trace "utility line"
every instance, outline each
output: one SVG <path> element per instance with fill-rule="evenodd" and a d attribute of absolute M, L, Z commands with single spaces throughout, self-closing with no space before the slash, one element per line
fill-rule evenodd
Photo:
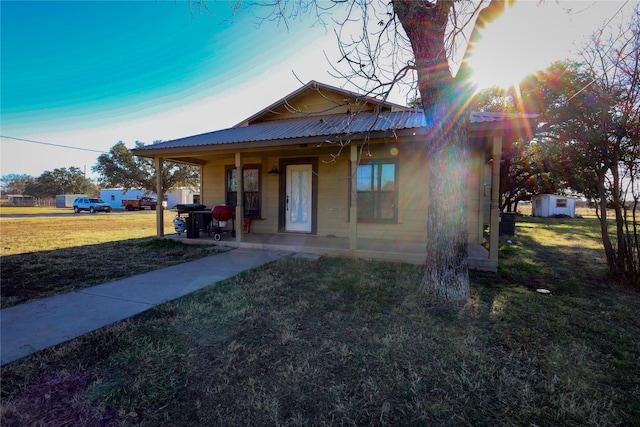
<path fill-rule="evenodd" d="M 70 146 L 66 145 L 52 143 L 32 140 L 4 135 L 0 135 L 0 138 L 10 139 L 20 141 L 32 143 L 45 145 L 58 147 L 77 150 L 93 152 L 107 154 L 107 152 L 100 150 L 91 149 L 79 147 Z"/>

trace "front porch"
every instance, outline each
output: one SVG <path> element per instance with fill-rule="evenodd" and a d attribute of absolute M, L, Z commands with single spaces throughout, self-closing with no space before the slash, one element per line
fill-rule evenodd
<path fill-rule="evenodd" d="M 289 252 L 296 253 L 309 253 L 319 255 L 350 257 L 415 264 L 419 265 L 425 262 L 425 247 L 424 243 L 418 243 L 381 239 L 357 239 L 357 249 L 349 249 L 349 238 L 319 236 L 307 234 L 283 233 L 270 234 L 266 233 L 248 233 L 242 235 L 242 241 L 238 242 L 230 233 L 223 234 L 221 241 L 216 241 L 201 230 L 199 238 L 187 238 L 186 233 L 165 235 L 167 239 L 177 239 L 186 244 L 195 244 L 218 245 L 236 248 L 247 248 Z M 468 245 L 468 261 L 470 269 L 475 270 L 496 272 L 498 262 L 489 258 L 489 253 L 482 245 Z"/>

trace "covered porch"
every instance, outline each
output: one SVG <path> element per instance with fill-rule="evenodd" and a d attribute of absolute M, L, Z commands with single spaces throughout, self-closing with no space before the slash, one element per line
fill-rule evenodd
<path fill-rule="evenodd" d="M 419 264 L 425 263 L 428 215 L 430 167 L 426 149 L 430 143 L 430 120 L 423 111 L 368 98 L 315 82 L 311 82 L 233 127 L 133 149 L 133 155 L 154 158 L 158 188 L 163 188 L 163 163 L 167 161 L 200 166 L 201 204 L 210 208 L 225 204 L 233 210 L 235 230 L 241 231 L 245 219 L 253 221 L 250 234 L 225 235 L 223 244 L 230 247 L 244 247 L 405 262 Z M 465 178 L 466 193 L 459 196 L 461 202 L 450 209 L 466 209 L 466 219 L 469 267 L 478 270 L 498 271 L 500 172 L 502 148 L 522 131 L 531 131 L 533 115 L 475 112 L 468 119 L 468 172 Z M 158 237 L 165 236 L 163 208 L 156 211 Z M 172 235 L 189 243 L 216 243 L 214 239 L 205 236 L 195 239 Z M 489 225 L 489 250 L 484 249 L 486 224 Z M 487 198 L 491 204 L 485 212 Z"/>
<path fill-rule="evenodd" d="M 423 264 L 425 260 L 425 244 L 421 243 L 384 239 L 373 239 L 357 238 L 357 249 L 350 249 L 350 238 L 320 236 L 307 234 L 277 233 L 243 233 L 240 241 L 228 234 L 224 234 L 221 240 L 217 241 L 202 230 L 199 238 L 187 238 L 186 234 L 169 234 L 163 238 L 178 240 L 186 244 L 214 245 L 235 248 L 248 248 L 274 251 L 358 258 L 408 263 L 419 265 Z M 489 252 L 481 245 L 469 244 L 468 249 L 468 258 L 469 268 L 473 270 L 496 272 L 498 260 L 489 259 Z"/>

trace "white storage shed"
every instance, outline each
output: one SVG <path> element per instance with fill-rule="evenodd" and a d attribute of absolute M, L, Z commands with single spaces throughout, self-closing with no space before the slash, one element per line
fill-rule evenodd
<path fill-rule="evenodd" d="M 537 217 L 544 217 L 565 216 L 575 218 L 576 198 L 562 195 L 546 194 L 532 196 L 532 216 Z"/>
<path fill-rule="evenodd" d="M 79 197 L 87 197 L 87 195 L 85 194 L 65 194 L 63 195 L 56 195 L 56 208 L 72 208 L 74 200 Z"/>

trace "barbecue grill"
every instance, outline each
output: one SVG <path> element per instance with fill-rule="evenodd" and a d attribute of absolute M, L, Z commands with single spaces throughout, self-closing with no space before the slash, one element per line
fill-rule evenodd
<path fill-rule="evenodd" d="M 235 237 L 235 225 L 233 219 L 233 208 L 230 206 L 222 204 L 223 205 L 218 205 L 212 208 L 211 213 L 213 220 L 213 236 L 215 241 L 220 241 L 223 233 L 231 233 L 232 237 Z M 231 222 L 231 229 L 228 229 L 228 222 Z"/>
<path fill-rule="evenodd" d="M 195 203 L 190 204 L 177 204 L 176 209 L 178 213 L 176 218 L 174 220 L 174 226 L 178 234 L 186 230 L 187 238 L 198 238 L 201 230 L 202 230 L 210 234 L 211 230 L 210 225 L 211 221 L 209 213 L 206 209 L 206 205 Z M 185 219 L 181 218 L 181 214 L 187 215 Z"/>
<path fill-rule="evenodd" d="M 193 211 L 201 211 L 206 209 L 206 205 L 198 204 L 199 203 L 194 203 L 192 204 L 177 204 L 176 207 L 178 213 L 187 213 Z"/>

